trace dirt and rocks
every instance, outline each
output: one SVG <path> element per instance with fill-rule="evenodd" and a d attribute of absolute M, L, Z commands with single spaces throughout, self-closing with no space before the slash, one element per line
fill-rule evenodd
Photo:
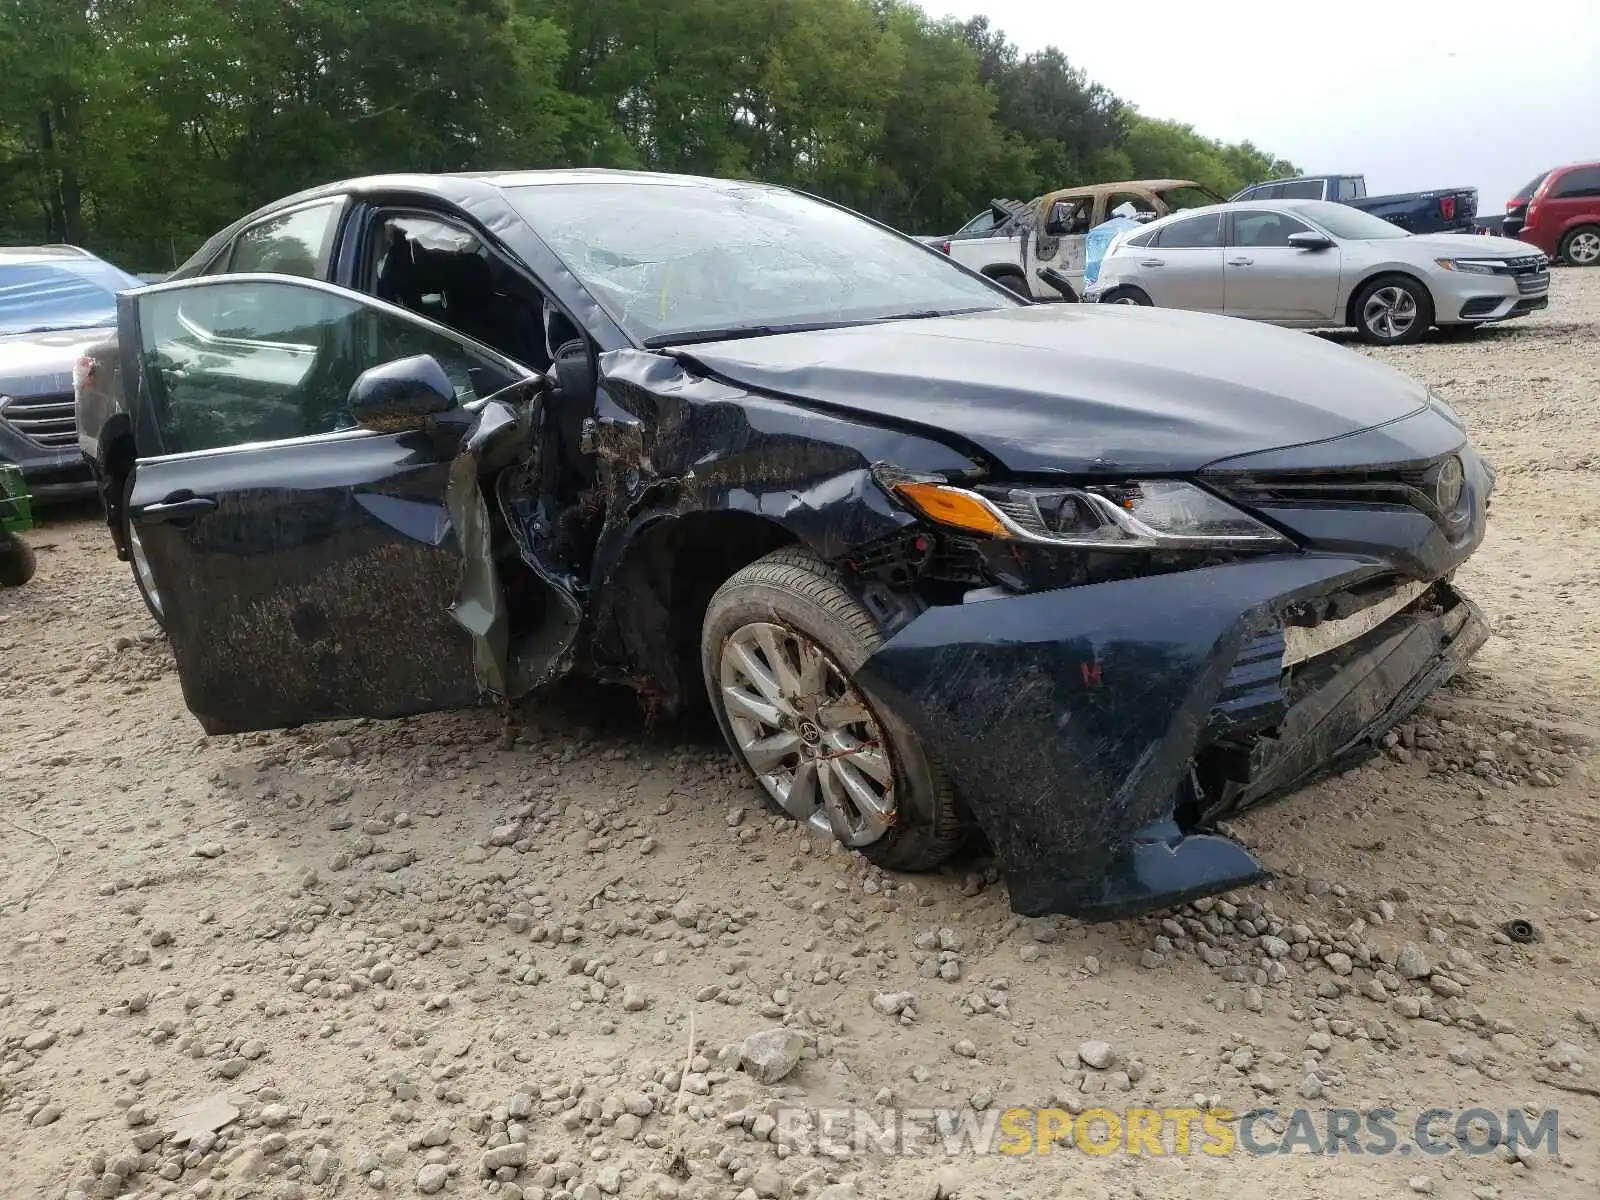
<path fill-rule="evenodd" d="M 711 736 L 645 728 L 618 697 L 554 696 L 508 727 L 488 711 L 208 740 L 185 710 L 171 660 L 92 511 L 51 516 L 36 534 L 40 576 L 0 602 L 0 1195 L 17 1197 L 438 1195 L 560 1200 L 621 1197 L 990 1200 L 1013 1197 L 1594 1197 L 1600 1189 L 1600 805 L 1593 747 L 1600 721 L 1600 272 L 1559 271 L 1549 312 L 1509 328 L 1379 354 L 1446 392 L 1502 472 L 1488 541 L 1459 579 L 1490 611 L 1497 632 L 1468 674 L 1444 690 L 1370 764 L 1239 822 L 1238 830 L 1280 875 L 1275 883 L 1144 920 L 1101 926 L 1014 917 L 993 868 L 975 859 L 934 877 L 892 877 L 815 843 L 764 811 Z M 1220 1128 L 1252 1110 L 1257 1146 L 1300 1129 L 1297 1154 L 1104 1153 L 1060 1143 L 1048 1154 L 952 1154 L 926 1129 L 915 1157 L 818 1135 L 823 1110 L 855 1105 L 873 1112 L 966 1108 L 980 1122 L 1013 1107 L 1209 1110 Z M 1393 1108 L 1398 1147 L 1388 1153 L 1310 1154 L 1298 1107 L 1326 1140 L 1330 1109 L 1360 1123 Z M 1510 1113 L 1559 1110 L 1556 1150 L 1495 1143 Z M 1404 1153 L 1413 1121 L 1434 1107 L 1442 1154 Z"/>

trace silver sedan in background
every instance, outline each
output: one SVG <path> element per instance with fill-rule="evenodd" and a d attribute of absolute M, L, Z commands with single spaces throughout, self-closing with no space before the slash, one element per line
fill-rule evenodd
<path fill-rule="evenodd" d="M 1309 199 L 1219 204 L 1175 213 L 1116 238 L 1102 261 L 1097 280 L 1084 294 L 1085 301 L 1155 306 L 1221 314 L 1304 328 L 1354 327 L 1366 342 L 1397 345 L 1419 339 L 1432 326 L 1468 327 L 1515 318 L 1548 306 L 1549 264 L 1545 255 L 1517 240 L 1462 234 L 1412 235 L 1381 219 L 1341 204 Z"/>

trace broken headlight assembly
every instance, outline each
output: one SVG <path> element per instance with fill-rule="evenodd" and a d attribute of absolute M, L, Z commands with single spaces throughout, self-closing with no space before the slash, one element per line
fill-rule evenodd
<path fill-rule="evenodd" d="M 1184 552 L 1290 550 L 1295 543 L 1274 529 L 1196 485 L 1176 480 L 1143 480 L 1073 486 L 982 484 L 963 488 L 938 479 L 880 470 L 876 473 L 881 485 L 909 508 L 937 526 L 1007 542 L 1105 552 L 1128 551 Z"/>

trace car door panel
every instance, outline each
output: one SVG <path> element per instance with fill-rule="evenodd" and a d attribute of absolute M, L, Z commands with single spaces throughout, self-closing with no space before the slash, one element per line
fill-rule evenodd
<path fill-rule="evenodd" d="M 1128 248 L 1138 266 L 1138 284 L 1151 298 L 1155 305 L 1201 312 L 1220 313 L 1224 302 L 1223 277 L 1222 221 L 1219 214 L 1209 213 L 1175 220 L 1152 231 L 1154 244 Z"/>
<path fill-rule="evenodd" d="M 1298 248 L 1287 243 L 1293 234 L 1317 232 L 1288 213 L 1265 207 L 1253 210 L 1235 210 L 1227 224 L 1227 247 L 1224 260 L 1225 314 L 1243 318 L 1298 324 L 1325 322 L 1339 324 L 1339 300 L 1342 254 L 1338 244 L 1315 250 Z"/>
<path fill-rule="evenodd" d="M 165 618 L 187 704 L 210 733 L 259 729 L 353 715 L 384 717 L 476 703 L 487 688 L 476 669 L 473 635 L 452 617 L 464 556 L 444 501 L 451 469 L 418 434 L 361 434 L 143 461 L 138 465 L 131 512 L 163 597 Z M 214 498 L 211 510 L 167 520 L 160 506 L 189 497 Z"/>
<path fill-rule="evenodd" d="M 1204 312 L 1221 312 L 1223 300 L 1223 253 L 1221 247 L 1193 247 L 1167 248 L 1153 247 L 1139 252 L 1140 282 L 1157 306 Z"/>
<path fill-rule="evenodd" d="M 514 680 L 542 678 L 549 663 L 510 665 L 516 656 L 495 554 L 487 487 L 489 473 L 528 455 L 542 378 L 414 314 L 317 282 L 220 276 L 124 296 L 123 335 L 144 348 L 140 368 L 156 404 L 195 382 L 162 374 L 167 359 L 146 342 L 146 324 L 170 338 L 189 335 L 170 319 L 192 288 L 266 288 L 289 320 L 296 310 L 345 313 L 344 326 L 323 320 L 312 377 L 323 390 L 345 386 L 362 368 L 420 352 L 438 355 L 459 402 L 418 429 L 363 430 L 324 410 L 326 400 L 279 390 L 279 403 L 298 403 L 316 427 L 300 437 L 252 441 L 258 396 L 234 388 L 227 361 L 205 394 L 230 411 L 225 436 L 138 460 L 129 513 L 157 584 L 186 702 L 209 733 L 237 732 L 345 717 L 391 717 L 482 702 L 515 693 Z M 571 595 L 557 595 L 548 607 L 559 627 L 576 605 Z M 565 652 L 571 638 L 534 640 L 553 663 Z M 257 393 L 283 382 L 268 369 Z"/>
<path fill-rule="evenodd" d="M 1294 322 L 1335 321 L 1341 270 L 1341 255 L 1338 247 L 1315 251 L 1273 246 L 1269 247 L 1230 247 L 1225 255 L 1225 314 L 1260 320 Z"/>

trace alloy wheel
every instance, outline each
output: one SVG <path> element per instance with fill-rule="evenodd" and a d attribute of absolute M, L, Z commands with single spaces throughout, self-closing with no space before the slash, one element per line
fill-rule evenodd
<path fill-rule="evenodd" d="M 1571 236 L 1569 240 L 1566 253 L 1568 258 L 1574 265 L 1583 266 L 1593 265 L 1600 260 L 1600 232 L 1585 230 Z"/>
<path fill-rule="evenodd" d="M 1377 289 L 1368 298 L 1363 308 L 1363 322 L 1371 333 L 1386 340 L 1398 339 L 1406 334 L 1417 321 L 1417 300 L 1406 288 L 1392 285 Z"/>
<path fill-rule="evenodd" d="M 159 617 L 163 614 L 162 599 L 149 562 L 137 525 L 130 520 L 127 524 L 127 537 L 130 559 L 139 584 L 151 607 Z"/>
<path fill-rule="evenodd" d="M 794 818 L 854 849 L 879 841 L 896 823 L 898 812 L 893 765 L 879 721 L 843 670 L 809 637 L 783 625 L 757 621 L 737 627 L 723 643 L 719 663 L 720 697 L 739 751 L 772 799 Z"/>

